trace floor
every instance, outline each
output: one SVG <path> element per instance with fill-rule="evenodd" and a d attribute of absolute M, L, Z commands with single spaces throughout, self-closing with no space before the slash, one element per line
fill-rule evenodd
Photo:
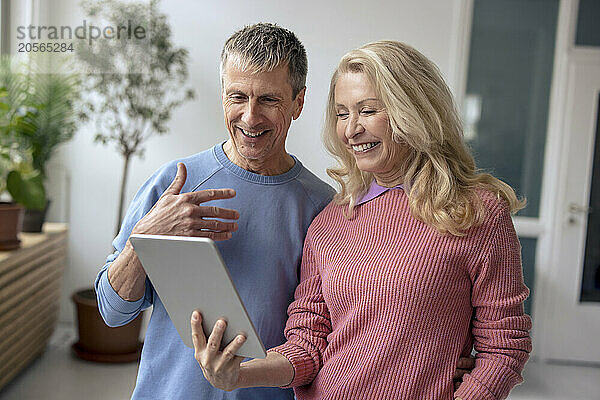
<path fill-rule="evenodd" d="M 16 379 L 0 391 L 0 400 L 31 400 L 35 399 L 54 400 L 116 400 L 129 399 L 135 383 L 137 364 L 115 365 L 96 364 L 79 360 L 71 355 L 70 346 L 76 339 L 71 325 L 59 325 L 50 341 L 47 349 L 40 358 L 19 375 Z M 600 368 L 577 366 L 570 366 L 529 362 L 525 370 L 525 383 L 514 389 L 509 398 L 511 400 L 600 400 Z"/>

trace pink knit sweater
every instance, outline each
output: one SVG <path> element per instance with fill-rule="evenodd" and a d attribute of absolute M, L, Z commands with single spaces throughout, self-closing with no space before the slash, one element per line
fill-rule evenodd
<path fill-rule="evenodd" d="M 523 303 L 529 292 L 523 282 L 519 244 L 507 207 L 488 192 L 480 192 L 488 211 L 484 225 L 470 229 L 464 237 L 441 235 L 409 214 L 407 197 L 403 190 L 391 190 L 356 208 L 355 218 L 349 221 L 344 218 L 341 207 L 331 203 L 318 215 L 309 228 L 304 247 L 300 283 L 288 311 L 289 317 L 285 331 L 287 342 L 273 349 L 289 359 L 296 371 L 292 385 L 298 399 L 375 399 L 438 400 L 455 398 L 485 400 L 506 398 L 512 387 L 522 381 L 521 372 L 531 349 L 530 333 L 531 319 L 523 313 Z M 473 344 L 477 352 L 476 366 L 470 374 L 464 376 L 460 389 L 455 394 L 452 379 L 459 356 L 469 354 Z"/>

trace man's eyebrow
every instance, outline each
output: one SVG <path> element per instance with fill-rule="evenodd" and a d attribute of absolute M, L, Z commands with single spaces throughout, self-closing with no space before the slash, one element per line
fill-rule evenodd
<path fill-rule="evenodd" d="M 225 91 L 225 92 L 227 95 L 234 94 L 245 94 L 242 90 L 234 88 L 227 88 Z"/>
<path fill-rule="evenodd" d="M 269 92 L 271 93 L 264 93 L 259 95 L 258 97 L 261 98 L 273 98 L 280 99 L 284 98 L 284 94 L 273 92 Z M 246 95 L 246 93 L 242 90 L 235 88 L 228 88 L 225 90 L 225 94 L 228 95 L 237 94 L 241 94 Z"/>
<path fill-rule="evenodd" d="M 275 98 L 279 99 L 283 98 L 283 95 L 278 93 L 265 93 L 258 96 L 261 98 Z"/>

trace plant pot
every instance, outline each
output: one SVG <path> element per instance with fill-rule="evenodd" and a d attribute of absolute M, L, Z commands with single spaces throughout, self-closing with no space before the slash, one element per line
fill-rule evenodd
<path fill-rule="evenodd" d="M 142 322 L 142 313 L 132 321 L 126 325 L 114 328 L 106 325 L 100 314 L 94 289 L 84 289 L 73 294 L 72 299 L 76 305 L 79 340 L 72 347 L 77 357 L 89 361 L 113 363 L 118 363 L 138 361 L 141 354 L 142 344 L 139 340 Z"/>
<path fill-rule="evenodd" d="M 45 221 L 46 215 L 50 204 L 50 200 L 47 200 L 45 208 L 41 210 L 34 209 L 30 209 L 26 208 L 24 214 L 23 221 L 22 232 L 33 232 L 37 233 L 42 231 L 43 224 Z"/>
<path fill-rule="evenodd" d="M 23 207 L 15 203 L 0 202 L 0 250 L 12 250 L 20 247 L 20 241 L 18 238 L 18 234 L 21 230 L 23 215 Z"/>

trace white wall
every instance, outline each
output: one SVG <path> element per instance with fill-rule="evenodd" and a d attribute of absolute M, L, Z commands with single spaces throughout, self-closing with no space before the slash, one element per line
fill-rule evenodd
<path fill-rule="evenodd" d="M 323 150 L 320 138 L 322 118 L 330 75 L 340 57 L 348 50 L 370 41 L 381 39 L 392 39 L 408 42 L 437 63 L 451 88 L 460 87 L 461 73 L 457 43 L 462 27 L 457 15 L 464 2 L 460 0 L 389 0 L 384 2 L 342 1 L 317 1 L 291 2 L 260 0 L 232 0 L 224 2 L 181 0 L 162 1 L 161 9 L 169 16 L 175 43 L 190 49 L 190 85 L 196 89 L 197 99 L 178 108 L 170 123 L 171 134 L 149 140 L 144 160 L 135 158 L 131 164 L 126 201 L 130 200 L 141 183 L 159 166 L 167 161 L 206 149 L 227 137 L 223 123 L 219 89 L 218 63 L 221 47 L 228 36 L 243 25 L 258 22 L 274 22 L 295 32 L 307 49 L 309 61 L 306 103 L 302 116 L 292 125 L 288 137 L 288 151 L 298 157 L 310 169 L 323 179 L 327 179 L 325 171 L 332 161 Z M 68 220 L 70 227 L 68 262 L 64 284 L 60 319 L 65 322 L 74 319 L 69 295 L 77 288 L 90 286 L 111 247 L 122 167 L 120 158 L 114 149 L 93 144 L 93 131 L 88 127 L 82 127 L 72 142 L 60 148 L 52 164 L 51 176 L 53 203 L 50 220 Z M 40 2 L 42 19 L 47 15 L 56 23 L 80 24 L 83 18 L 75 0 L 54 0 L 50 2 Z"/>

